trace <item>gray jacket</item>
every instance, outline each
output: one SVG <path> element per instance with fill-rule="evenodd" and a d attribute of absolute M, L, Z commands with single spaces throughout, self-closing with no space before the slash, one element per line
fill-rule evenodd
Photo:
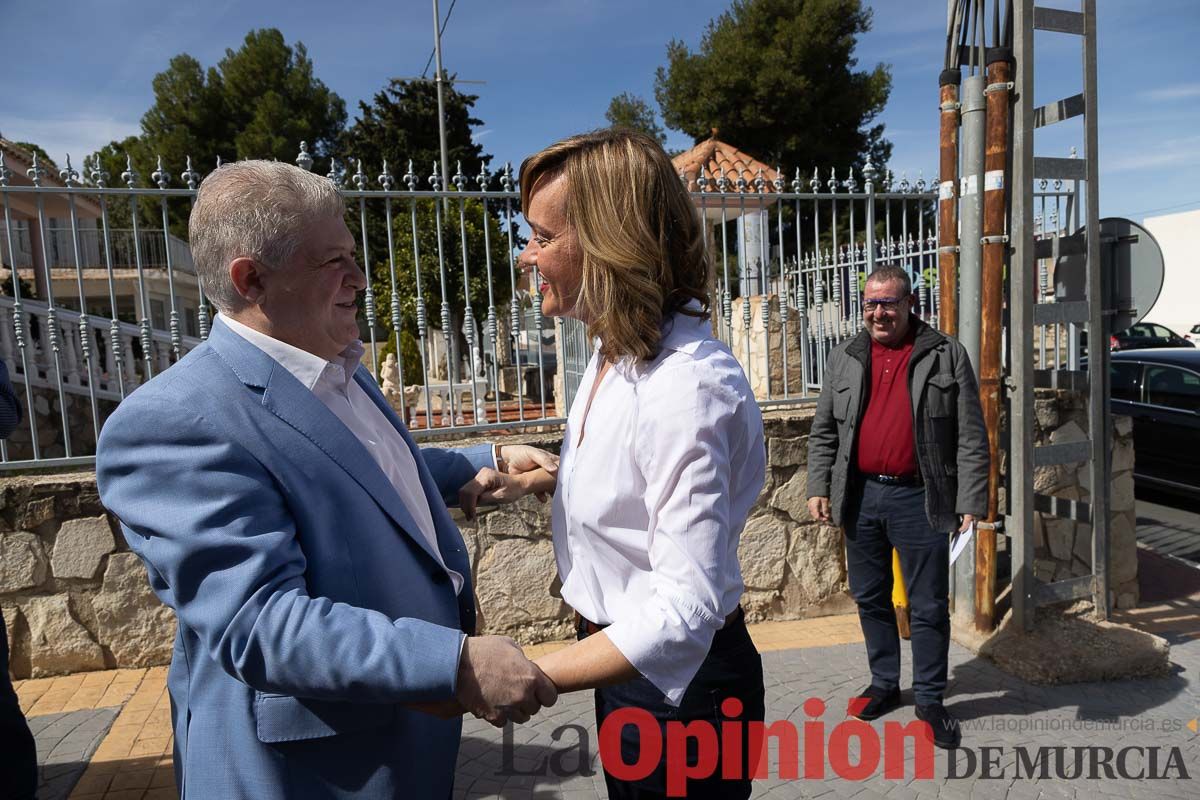
<path fill-rule="evenodd" d="M 972 514 L 982 518 L 987 512 L 989 453 L 976 380 L 964 346 L 914 317 L 915 336 L 908 376 L 914 423 L 915 444 L 920 471 L 926 486 L 926 514 L 934 529 L 950 531 L 957 528 L 959 514 Z M 857 429 L 865 410 L 870 377 L 870 337 L 864 328 L 858 335 L 834 348 L 826 361 L 823 385 L 809 439 L 807 496 L 830 498 L 832 522 L 841 526 L 845 517 L 848 481 L 855 473 Z"/>

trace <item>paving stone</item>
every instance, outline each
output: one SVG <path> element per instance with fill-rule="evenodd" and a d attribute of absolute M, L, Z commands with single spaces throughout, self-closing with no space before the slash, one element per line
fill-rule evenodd
<path fill-rule="evenodd" d="M 119 708 L 103 708 L 36 716 L 29 719 L 30 729 L 34 734 L 38 755 L 40 785 L 38 800 L 65 800 L 83 773 L 91 756 L 97 748 L 118 714 Z"/>

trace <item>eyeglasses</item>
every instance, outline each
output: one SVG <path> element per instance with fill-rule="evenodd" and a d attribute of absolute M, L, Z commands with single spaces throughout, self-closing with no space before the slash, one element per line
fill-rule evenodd
<path fill-rule="evenodd" d="M 873 312 L 877 310 L 882 310 L 888 312 L 897 311 L 906 298 L 880 298 L 864 299 L 862 305 L 864 312 Z"/>

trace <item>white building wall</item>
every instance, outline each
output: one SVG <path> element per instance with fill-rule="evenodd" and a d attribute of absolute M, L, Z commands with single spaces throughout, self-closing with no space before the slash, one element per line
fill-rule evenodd
<path fill-rule="evenodd" d="M 1181 335 L 1186 335 L 1194 325 L 1200 324 L 1200 209 L 1180 213 L 1144 218 L 1143 225 L 1157 240 L 1163 251 L 1165 266 L 1164 285 L 1157 301 L 1144 320 L 1164 325 Z"/>

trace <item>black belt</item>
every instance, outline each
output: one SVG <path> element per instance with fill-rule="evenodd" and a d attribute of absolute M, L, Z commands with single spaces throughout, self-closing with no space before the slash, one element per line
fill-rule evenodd
<path fill-rule="evenodd" d="M 595 623 L 583 617 L 576 611 L 574 614 L 574 625 L 577 634 L 582 634 L 586 636 L 594 635 L 609 626 Z M 725 618 L 722 628 L 723 629 L 735 622 L 742 616 L 743 610 L 740 605 Z"/>
<path fill-rule="evenodd" d="M 860 473 L 861 477 L 866 480 L 886 485 L 908 487 L 914 487 L 923 486 L 924 482 L 920 474 L 898 475 L 891 475 L 872 473 Z"/>

